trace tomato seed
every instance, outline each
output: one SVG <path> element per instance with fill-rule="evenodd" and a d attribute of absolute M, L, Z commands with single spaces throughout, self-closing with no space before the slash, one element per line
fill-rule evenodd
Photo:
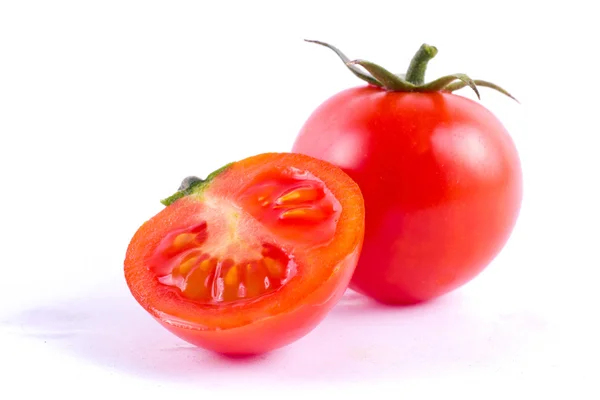
<path fill-rule="evenodd" d="M 315 208 L 304 207 L 300 208 L 296 208 L 284 211 L 280 215 L 279 220 L 303 220 L 309 222 L 318 222 L 323 220 L 326 216 L 325 212 L 320 208 Z"/>
<path fill-rule="evenodd" d="M 277 205 L 290 205 L 319 200 L 321 198 L 325 196 L 324 191 L 320 188 L 310 185 L 312 186 L 303 186 L 292 190 L 279 197 L 276 202 Z"/>

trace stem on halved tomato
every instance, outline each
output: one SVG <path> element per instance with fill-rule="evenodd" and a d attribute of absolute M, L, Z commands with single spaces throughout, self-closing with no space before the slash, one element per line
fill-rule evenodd
<path fill-rule="evenodd" d="M 183 179 L 178 189 L 175 193 L 170 196 L 166 198 L 161 200 L 161 203 L 166 206 L 169 206 L 177 200 L 193 193 L 198 193 L 203 190 L 206 185 L 213 179 L 218 175 L 223 172 L 234 163 L 230 163 L 216 170 L 207 176 L 204 180 L 195 176 L 189 176 Z"/>

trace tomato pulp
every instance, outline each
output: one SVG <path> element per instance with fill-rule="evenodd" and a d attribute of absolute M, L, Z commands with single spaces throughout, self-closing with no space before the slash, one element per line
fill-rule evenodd
<path fill-rule="evenodd" d="M 475 101 L 447 92 L 413 92 L 391 91 L 371 85 L 345 90 L 330 98 L 317 108 L 301 129 L 293 147 L 293 152 L 306 154 L 338 165 L 357 182 L 362 191 L 366 209 L 365 239 L 361 255 L 350 286 L 357 291 L 386 303 L 404 304 L 419 302 L 437 297 L 462 285 L 473 278 L 486 267 L 506 243 L 518 216 L 522 195 L 522 183 L 520 162 L 514 143 L 505 128 L 493 114 Z"/>
<path fill-rule="evenodd" d="M 233 354 L 254 354 L 269 351 L 290 343 L 306 334 L 320 322 L 344 293 L 356 265 L 364 234 L 364 206 L 360 189 L 342 170 L 323 161 L 299 154 L 269 153 L 248 158 L 229 165 L 189 188 L 182 189 L 169 199 L 166 207 L 140 227 L 132 239 L 125 258 L 125 276 L 131 292 L 140 305 L 167 329 L 188 342 L 217 352 Z"/>

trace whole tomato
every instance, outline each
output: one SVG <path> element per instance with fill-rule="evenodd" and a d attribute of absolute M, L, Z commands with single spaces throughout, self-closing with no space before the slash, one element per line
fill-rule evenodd
<path fill-rule="evenodd" d="M 366 214 L 364 244 L 350 287 L 381 302 L 395 304 L 409 304 L 429 300 L 453 290 L 471 280 L 491 262 L 507 242 L 518 217 L 522 199 L 522 175 L 519 157 L 511 137 L 500 121 L 488 110 L 477 102 L 451 93 L 468 85 L 479 95 L 478 86 L 493 88 L 511 97 L 505 90 L 489 82 L 471 79 L 463 74 L 449 75 L 425 84 L 424 77 L 427 62 L 438 53 L 435 47 L 424 44 L 414 57 L 405 75 L 396 75 L 377 65 L 363 60 L 350 61 L 339 49 L 322 42 L 315 42 L 334 50 L 355 75 L 368 82 L 366 86 L 347 89 L 328 99 L 316 109 L 304 124 L 293 146 L 293 151 L 325 160 L 340 167 L 358 183 L 364 197 Z M 361 65 L 368 74 L 355 66 Z"/>

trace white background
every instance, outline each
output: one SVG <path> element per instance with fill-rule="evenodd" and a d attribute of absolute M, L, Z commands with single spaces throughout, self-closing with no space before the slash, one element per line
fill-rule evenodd
<path fill-rule="evenodd" d="M 600 266 L 598 126 L 598 26 L 589 2 L 380 1 L 344 2 L 310 1 L 295 2 L 109 1 L 0 1 L 0 385 L 3 399 L 46 398 L 143 398 L 312 397 L 321 398 L 349 394 L 406 398 L 524 398 L 552 393 L 577 398 L 598 398 L 598 270 Z M 525 178 L 525 196 L 521 216 L 509 244 L 483 274 L 460 290 L 428 304 L 406 309 L 382 308 L 350 292 L 316 330 L 282 350 L 253 359 L 231 360 L 189 346 L 162 329 L 132 300 L 123 281 L 122 264 L 127 243 L 138 226 L 162 207 L 158 201 L 176 189 L 182 177 L 192 174 L 203 176 L 227 162 L 266 151 L 288 151 L 301 125 L 316 106 L 341 89 L 361 84 L 329 50 L 302 41 L 307 38 L 329 41 L 354 58 L 367 58 L 400 73 L 423 41 L 438 47 L 439 53 L 430 65 L 428 78 L 458 71 L 501 84 L 521 100 L 521 105 L 483 87 L 481 104 L 493 111 L 509 129 L 521 154 Z"/>

